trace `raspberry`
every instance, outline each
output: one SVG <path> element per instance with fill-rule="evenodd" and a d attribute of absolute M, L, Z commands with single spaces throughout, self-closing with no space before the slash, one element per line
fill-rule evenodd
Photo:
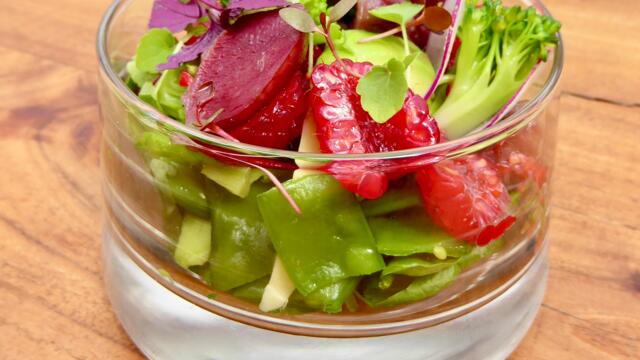
<path fill-rule="evenodd" d="M 330 65 L 322 64 L 316 67 L 312 75 L 311 104 L 317 129 L 317 134 L 322 152 L 340 154 L 360 154 L 393 151 L 435 144 L 440 140 L 440 134 L 435 120 L 429 116 L 427 105 L 423 99 L 409 91 L 403 108 L 384 124 L 375 123 L 361 106 L 360 98 L 356 91 L 358 82 L 373 66 L 369 63 L 360 63 L 344 60 L 344 68 L 338 61 Z M 389 178 L 395 178 L 397 174 L 390 172 L 388 168 L 398 166 L 392 161 L 342 161 L 329 164 L 325 169 L 331 173 L 349 190 L 367 199 L 373 199 L 382 195 L 386 190 Z"/>
<path fill-rule="evenodd" d="M 477 245 L 483 246 L 499 237 L 515 222 L 515 218 L 509 214 L 508 209 L 510 201 L 507 189 L 500 179 L 500 175 L 494 163 L 488 159 L 477 154 L 473 154 L 459 158 L 443 161 L 418 171 L 417 178 L 426 210 L 436 224 L 455 237 Z"/>

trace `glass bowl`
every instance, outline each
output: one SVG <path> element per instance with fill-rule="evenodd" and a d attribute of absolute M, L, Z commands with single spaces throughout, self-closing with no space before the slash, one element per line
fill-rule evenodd
<path fill-rule="evenodd" d="M 101 156 L 103 192 L 106 204 L 103 243 L 106 282 L 112 304 L 125 329 L 144 354 L 159 359 L 245 359 L 282 358 L 388 359 L 400 355 L 403 359 L 504 358 L 516 347 L 533 320 L 543 298 L 547 273 L 547 231 L 549 216 L 550 190 L 557 121 L 557 100 L 555 94 L 563 63 L 563 48 L 561 40 L 549 62 L 541 65 L 531 87 L 510 114 L 498 124 L 456 140 L 416 149 L 363 155 L 338 155 L 278 150 L 234 142 L 191 128 L 166 116 L 139 99 L 124 83 L 121 76 L 147 26 L 151 0 L 115 1 L 105 15 L 99 30 L 97 45 L 100 65 L 99 100 L 104 125 Z M 315 175 L 319 170 L 337 175 L 345 168 L 373 174 L 405 173 L 479 157 L 494 160 L 511 196 L 510 209 L 516 222 L 480 256 L 459 266 L 462 271 L 432 296 L 416 302 L 390 307 L 360 307 L 360 311 L 332 314 L 316 311 L 261 312 L 256 303 L 209 286 L 211 273 L 197 266 L 185 271 L 173 257 L 179 245 L 181 224 L 187 216 L 205 217 L 223 206 L 208 201 L 207 178 L 202 172 L 204 166 L 222 167 L 250 163 L 278 168 L 272 172 L 283 181 L 291 178 L 295 169 Z M 171 146 L 181 147 L 189 165 L 178 170 L 189 178 L 176 182 L 165 181 L 177 171 L 156 160 L 139 142 L 149 133 L 174 141 Z M 381 236 L 394 238 L 391 221 L 407 219 L 414 211 L 405 210 L 388 215 L 380 214 L 375 202 L 359 199 L 359 204 L 365 211 L 379 247 Z M 312 239 L 321 229 L 311 227 L 304 237 Z M 390 187 L 403 187 L 408 180 L 393 180 Z M 262 266 L 270 269 L 274 260 L 270 257 Z M 225 284 L 231 280 L 222 277 L 216 283 Z M 381 221 L 374 227 L 372 219 Z"/>

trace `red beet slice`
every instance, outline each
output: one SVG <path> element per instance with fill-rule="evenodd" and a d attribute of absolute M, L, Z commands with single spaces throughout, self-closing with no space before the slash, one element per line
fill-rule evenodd
<path fill-rule="evenodd" d="M 282 21 L 277 11 L 270 11 L 243 17 L 217 38 L 213 46 L 203 54 L 200 67 L 184 98 L 188 122 L 204 121 L 223 108 L 223 110 L 214 121 L 221 128 L 232 128 L 240 125 L 273 98 L 290 80 L 292 75 L 300 68 L 305 54 L 304 35 Z"/>
<path fill-rule="evenodd" d="M 273 148 L 277 148 L 281 149 L 285 148 L 295 139 L 301 135 L 303 119 L 307 111 L 307 97 L 308 83 L 305 75 L 301 70 L 292 76 L 294 76 L 285 89 L 280 93 L 276 97 L 241 126 L 233 130 L 229 131 L 230 135 L 241 142 Z"/>

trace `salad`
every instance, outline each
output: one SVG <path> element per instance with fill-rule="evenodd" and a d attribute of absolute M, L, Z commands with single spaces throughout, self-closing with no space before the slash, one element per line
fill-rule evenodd
<path fill-rule="evenodd" d="M 401 0 L 154 0 L 149 25 L 123 75 L 128 87 L 142 100 L 179 123 L 230 141 L 303 153 L 350 154 L 374 154 L 421 148 L 454 140 L 495 125 L 520 104 L 519 99 L 558 40 L 559 23 L 533 7 L 505 6 L 498 0 L 405 1 Z M 210 286 L 213 293 L 221 291 L 255 304 L 264 312 L 352 312 L 401 306 L 430 298 L 452 285 L 463 271 L 497 253 L 509 242 L 519 241 L 517 225 L 529 221 L 517 209 L 524 199 L 539 193 L 546 183 L 547 168 L 527 151 L 533 131 L 523 131 L 486 149 L 453 158 L 432 154 L 384 159 L 315 161 L 248 156 L 165 129 L 140 126 L 130 133 L 162 197 L 167 226 L 175 228 L 175 240 L 170 249 L 176 263 Z"/>

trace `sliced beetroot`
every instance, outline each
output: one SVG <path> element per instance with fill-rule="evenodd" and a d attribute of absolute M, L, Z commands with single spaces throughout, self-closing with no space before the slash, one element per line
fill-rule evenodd
<path fill-rule="evenodd" d="M 249 119 L 249 120 L 239 127 L 229 131 L 230 135 L 241 142 L 273 148 L 277 148 L 281 149 L 285 148 L 295 139 L 301 135 L 303 119 L 306 113 L 308 104 L 307 99 L 308 82 L 305 75 L 302 71 L 298 71 L 294 76 L 285 89 L 279 94 L 269 103 Z"/>
<path fill-rule="evenodd" d="M 345 69 L 337 62 L 330 65 L 322 64 L 316 67 L 312 75 L 311 105 L 317 130 L 316 132 L 322 152 L 338 154 L 361 154 L 394 151 L 435 144 L 440 140 L 440 134 L 435 120 L 429 116 L 427 105 L 421 97 L 408 92 L 403 108 L 387 122 L 383 124 L 375 123 L 362 107 L 356 89 L 359 79 L 371 69 L 372 65 L 368 63 L 355 63 L 349 60 L 344 60 Z M 349 190 L 367 199 L 374 199 L 384 194 L 389 180 L 399 176 L 398 169 L 404 170 L 404 160 L 334 161 L 325 167 L 326 171 L 332 174 Z"/>
<path fill-rule="evenodd" d="M 200 124 L 222 109 L 221 113 L 213 120 L 217 125 L 225 129 L 239 126 L 275 96 L 288 82 L 304 61 L 305 37 L 282 20 L 276 10 L 241 17 L 236 23 L 217 38 L 213 46 L 202 55 L 201 64 L 192 84 L 183 98 L 187 114 L 187 121 Z"/>
<path fill-rule="evenodd" d="M 432 166 L 425 167 L 417 173 L 417 178 L 426 211 L 436 224 L 458 239 L 464 240 L 472 244 L 483 246 L 498 238 L 515 222 L 515 218 L 508 211 L 510 200 L 506 186 L 502 183 L 498 169 L 494 163 L 489 159 L 480 155 L 473 154 L 450 160 L 444 160 Z"/>

